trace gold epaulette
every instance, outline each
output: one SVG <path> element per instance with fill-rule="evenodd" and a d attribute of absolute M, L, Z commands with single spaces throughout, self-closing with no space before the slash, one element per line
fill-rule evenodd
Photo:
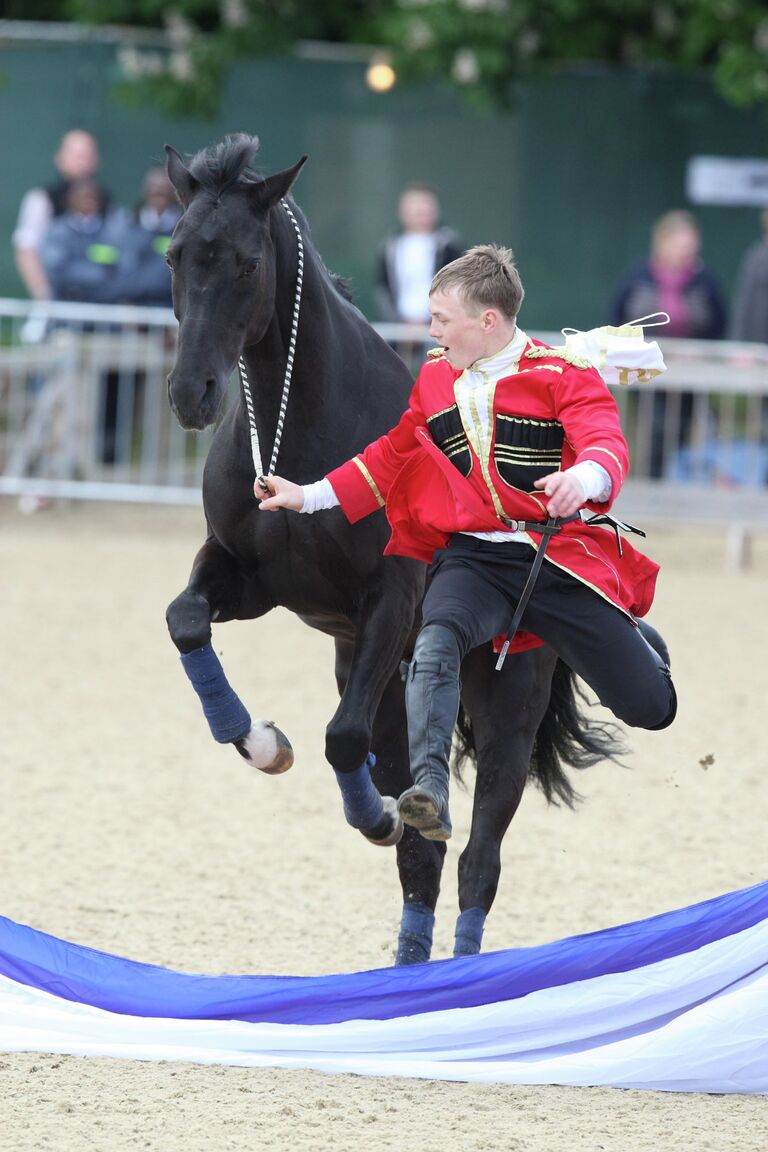
<path fill-rule="evenodd" d="M 444 349 L 441 347 L 436 347 L 431 349 L 427 353 L 427 358 L 431 359 L 444 358 Z"/>
<path fill-rule="evenodd" d="M 530 349 L 525 352 L 525 357 L 534 359 L 545 357 L 550 357 L 562 360 L 576 368 L 583 369 L 587 369 L 593 367 L 592 362 L 583 357 L 579 356 L 568 350 L 565 346 L 549 348 L 536 346 Z"/>

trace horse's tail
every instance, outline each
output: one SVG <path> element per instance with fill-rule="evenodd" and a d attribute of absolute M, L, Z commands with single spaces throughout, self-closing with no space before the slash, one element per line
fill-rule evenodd
<path fill-rule="evenodd" d="M 604 759 L 615 761 L 628 750 L 618 736 L 618 727 L 610 722 L 590 720 L 580 711 L 580 702 L 588 703 L 588 697 L 577 681 L 574 673 L 564 662 L 558 659 L 554 670 L 548 707 L 536 734 L 529 769 L 529 777 L 534 779 L 550 803 L 564 802 L 569 808 L 582 798 L 572 785 L 562 766 L 583 770 Z M 454 771 L 460 780 L 462 768 L 467 760 L 476 760 L 476 750 L 470 717 L 461 706 L 456 727 L 457 741 L 454 760 Z"/>

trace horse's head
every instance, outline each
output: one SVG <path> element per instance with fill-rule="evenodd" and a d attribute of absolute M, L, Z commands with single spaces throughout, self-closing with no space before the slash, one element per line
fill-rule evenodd
<path fill-rule="evenodd" d="M 261 341 L 275 312 L 276 280 L 276 256 L 269 213 L 288 192 L 307 157 L 303 157 L 294 167 L 263 179 L 251 171 L 250 164 L 258 148 L 258 138 L 248 136 L 227 137 L 217 148 L 198 153 L 187 166 L 175 150 L 166 145 L 168 173 L 184 209 L 169 246 L 168 261 L 173 273 L 173 307 L 179 323 L 179 348 L 176 363 L 168 378 L 169 402 L 183 428 L 201 429 L 214 421 L 231 374 L 245 346 Z"/>

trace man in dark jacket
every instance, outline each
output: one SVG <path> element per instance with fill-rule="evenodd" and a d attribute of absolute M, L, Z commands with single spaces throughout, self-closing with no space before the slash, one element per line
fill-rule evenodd
<path fill-rule="evenodd" d="M 52 221 L 41 244 L 40 256 L 53 300 L 88 303 L 111 303 L 120 298 L 119 277 L 123 274 L 130 241 L 131 225 L 129 218 L 122 209 L 110 209 L 103 189 L 95 177 L 84 177 L 69 184 L 64 203 L 64 211 Z"/>
<path fill-rule="evenodd" d="M 165 259 L 172 233 L 181 214 L 181 209 L 174 189 L 163 167 L 155 167 L 147 171 L 142 182 L 141 199 L 137 207 L 126 255 L 126 266 L 119 285 L 121 302 L 144 306 L 170 308 L 172 304 L 171 275 Z"/>

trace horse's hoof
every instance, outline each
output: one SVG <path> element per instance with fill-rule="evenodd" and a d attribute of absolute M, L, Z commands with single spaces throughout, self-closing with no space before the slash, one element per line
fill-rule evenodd
<path fill-rule="evenodd" d="M 378 826 L 371 830 L 372 834 L 362 833 L 371 844 L 385 847 L 397 845 L 403 836 L 404 827 L 398 811 L 397 803 L 393 797 L 386 796 L 382 797 L 384 811 L 384 816 Z"/>
<path fill-rule="evenodd" d="M 286 736 L 272 722 L 255 721 L 246 736 L 234 742 L 237 751 L 253 766 L 266 774 L 275 775 L 285 772 L 291 767 L 294 761 L 293 749 Z"/>

